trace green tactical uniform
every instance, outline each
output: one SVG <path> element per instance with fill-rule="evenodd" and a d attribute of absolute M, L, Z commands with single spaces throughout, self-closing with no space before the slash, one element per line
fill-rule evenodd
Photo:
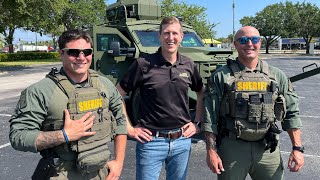
<path fill-rule="evenodd" d="M 217 178 L 230 180 L 237 179 L 245 179 L 248 173 L 254 179 L 283 179 L 283 165 L 278 145 L 274 152 L 270 153 L 269 150 L 265 150 L 265 144 L 261 138 L 260 125 L 264 125 L 265 122 L 272 123 L 270 114 L 268 114 L 269 109 L 260 113 L 255 109 L 257 107 L 252 108 L 250 103 L 246 106 L 240 106 L 241 102 L 234 100 L 238 98 L 233 99 L 234 103 L 230 103 L 231 99 L 229 96 L 229 104 L 235 104 L 235 108 L 231 106 L 226 107 L 227 102 L 225 102 L 226 96 L 228 96 L 227 89 L 231 82 L 238 82 L 230 65 L 226 65 L 217 70 L 211 77 L 205 94 L 204 103 L 205 110 L 204 115 L 204 122 L 202 126 L 202 131 L 212 132 L 217 135 L 223 131 L 228 131 L 224 135 L 218 148 L 218 153 L 222 161 L 225 171 Z M 299 113 L 298 103 L 299 99 L 288 79 L 282 71 L 277 68 L 267 65 L 270 78 L 277 86 L 278 93 L 283 95 L 285 104 L 286 113 L 281 122 L 282 128 L 285 131 L 291 128 L 302 128 L 302 120 L 298 117 Z M 263 73 L 263 64 L 267 63 L 260 60 L 255 70 L 251 71 L 243 65 L 237 60 L 232 62 L 238 66 L 239 73 L 247 72 L 246 74 Z M 245 133 L 244 139 L 238 131 L 239 124 L 249 126 L 255 125 L 258 135 L 250 137 Z M 256 86 L 262 87 L 260 82 L 252 82 L 245 88 Z M 242 93 L 250 96 L 246 101 L 251 101 L 251 98 L 250 93 Z M 262 123 L 262 116 L 269 120 Z M 238 88 L 243 88 L 245 83 L 239 84 Z M 254 126 L 250 132 L 249 130 L 249 134 L 255 132 Z M 256 119 L 259 119 L 256 123 L 249 123 Z M 268 84 L 268 88 L 273 84 L 272 82 Z M 261 96 L 257 99 L 263 99 L 263 96 Z M 274 115 L 274 121 L 276 120 L 276 115 Z M 232 127 L 229 125 L 234 123 Z M 269 92 L 263 92 L 266 94 Z M 241 97 L 240 99 L 246 99 Z M 259 114 L 259 118 L 256 116 Z M 273 105 L 271 109 L 273 110 Z M 241 109 L 243 107 L 247 108 Z"/>
<path fill-rule="evenodd" d="M 91 137 L 82 138 L 76 142 L 66 143 L 48 150 L 41 151 L 42 158 L 39 163 L 37 168 L 42 168 L 49 163 L 54 165 L 55 172 L 49 175 L 51 179 L 104 179 L 108 172 L 105 162 L 100 162 L 99 170 L 95 170 L 98 166 L 89 166 L 89 173 L 78 172 L 79 166 L 76 162 L 85 159 L 86 163 L 87 154 L 97 154 L 99 157 L 90 156 L 90 162 L 93 158 L 95 162 L 106 157 L 108 159 L 110 155 L 106 142 L 111 140 L 110 135 L 102 132 L 107 131 L 117 134 L 126 134 L 126 122 L 123 115 L 121 96 L 114 86 L 108 79 L 98 75 L 91 70 L 88 80 L 80 84 L 70 83 L 69 82 L 62 69 L 61 74 L 68 83 L 77 95 L 73 100 L 74 104 L 70 103 L 70 98 L 68 98 L 73 91 L 68 90 L 64 92 L 53 80 L 47 77 L 24 90 L 21 94 L 20 99 L 14 112 L 10 120 L 10 132 L 9 137 L 13 148 L 22 151 L 38 152 L 35 145 L 35 141 L 41 131 L 49 131 L 63 129 L 64 109 L 68 109 L 72 119 L 78 119 L 84 114 L 89 111 L 103 111 L 97 113 L 102 117 L 96 117 L 92 130 L 101 132 Z M 108 127 L 113 125 L 110 121 L 103 122 L 103 119 L 113 119 L 109 116 L 115 117 L 113 118 L 114 126 L 113 131 Z M 95 98 L 91 96 L 92 92 L 98 92 Z M 77 109 L 84 112 L 77 114 Z M 99 81 L 93 81 L 93 76 Z M 88 164 L 80 164 L 83 166 L 88 166 Z M 106 110 L 109 113 L 101 113 Z M 91 88 L 97 86 L 102 88 Z M 80 94 L 84 94 L 85 98 Z M 85 89 L 92 89 L 88 91 Z"/>

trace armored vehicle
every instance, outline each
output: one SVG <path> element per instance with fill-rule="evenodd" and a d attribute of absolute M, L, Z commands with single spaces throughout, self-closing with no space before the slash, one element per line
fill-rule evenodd
<path fill-rule="evenodd" d="M 98 26 L 94 26 L 88 31 L 92 36 L 94 43 L 94 59 L 91 68 L 107 77 L 115 84 L 119 81 L 126 72 L 131 63 L 134 62 L 137 58 L 142 57 L 147 53 L 153 53 L 157 51 L 160 45 L 158 34 L 161 16 L 161 7 L 157 4 L 156 0 L 118 0 L 117 2 L 108 6 L 106 12 L 106 24 Z M 198 65 L 198 69 L 201 75 L 205 84 L 209 75 L 220 65 L 225 64 L 227 58 L 232 58 L 233 51 L 221 49 L 213 49 L 205 46 L 203 42 L 192 27 L 183 23 L 184 38 L 179 49 L 180 53 L 192 59 Z M 130 94 L 125 98 L 128 112 L 134 125 L 138 115 L 139 99 L 139 91 Z M 194 112 L 196 103 L 196 93 L 189 91 L 191 115 Z"/>

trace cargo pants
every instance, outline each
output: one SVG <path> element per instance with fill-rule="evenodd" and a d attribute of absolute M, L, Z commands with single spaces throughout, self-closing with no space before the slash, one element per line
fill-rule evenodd
<path fill-rule="evenodd" d="M 39 162 L 33 175 L 31 179 L 34 180 L 105 180 L 109 173 L 109 171 L 107 163 L 106 163 L 104 167 L 99 170 L 95 172 L 83 174 L 79 171 L 77 169 L 74 162 L 70 161 L 65 161 L 58 166 L 55 167 L 50 164 L 50 160 L 49 160 L 45 158 L 41 158 Z"/>
<path fill-rule="evenodd" d="M 274 152 L 270 154 L 269 150 L 264 150 L 265 147 L 263 141 L 250 142 L 241 140 L 229 137 L 224 137 L 218 150 L 218 153 L 222 161 L 225 171 L 218 175 L 218 180 L 245 180 L 247 175 L 249 174 L 253 180 L 282 180 L 284 173 L 284 169 L 282 160 L 279 148 L 279 144 Z"/>

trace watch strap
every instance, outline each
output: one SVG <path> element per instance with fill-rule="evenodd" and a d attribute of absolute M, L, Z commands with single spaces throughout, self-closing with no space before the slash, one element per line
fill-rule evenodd
<path fill-rule="evenodd" d="M 302 152 L 300 153 L 304 153 L 305 148 L 303 147 L 305 146 L 294 146 L 293 145 L 292 150 L 296 150 Z"/>

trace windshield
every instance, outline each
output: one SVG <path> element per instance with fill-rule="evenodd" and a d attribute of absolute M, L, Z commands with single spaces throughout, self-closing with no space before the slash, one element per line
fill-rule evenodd
<path fill-rule="evenodd" d="M 135 31 L 142 45 L 148 47 L 158 47 L 161 45 L 158 36 L 158 31 L 145 31 L 137 30 Z M 203 44 L 198 38 L 194 32 L 184 32 L 184 37 L 181 43 L 181 46 L 186 47 L 202 47 L 203 45 Z"/>

